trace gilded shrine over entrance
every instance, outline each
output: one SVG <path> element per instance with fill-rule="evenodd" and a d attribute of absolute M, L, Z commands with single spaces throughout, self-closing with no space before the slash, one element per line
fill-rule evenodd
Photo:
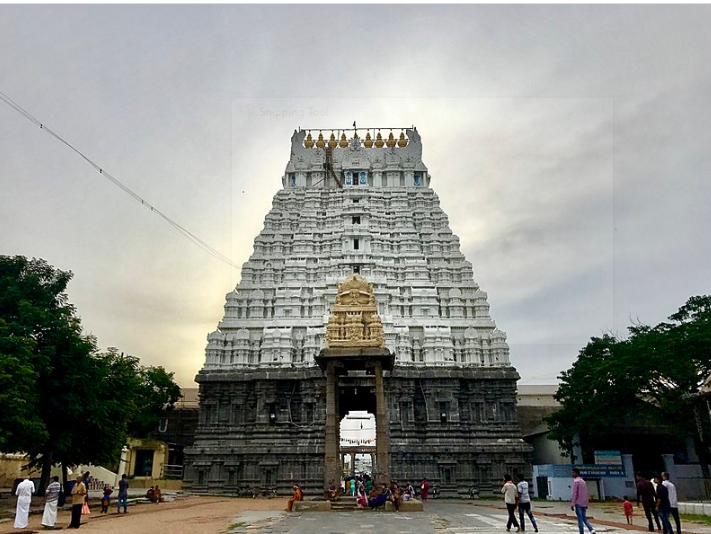
<path fill-rule="evenodd" d="M 324 485 L 328 487 L 341 478 L 342 468 L 339 425 L 344 411 L 340 409 L 341 389 L 342 376 L 348 376 L 349 371 L 362 371 L 373 376 L 373 394 L 375 399 L 376 451 L 372 475 L 376 483 L 389 483 L 391 478 L 390 469 L 387 406 L 384 384 L 384 372 L 393 370 L 394 357 L 384 346 L 383 330 L 371 284 L 355 273 L 339 286 L 334 308 L 326 329 L 326 349 L 322 350 L 315 361 L 326 374 L 326 407 Z"/>
<path fill-rule="evenodd" d="M 349 347 L 385 347 L 385 340 L 382 323 L 378 313 L 372 285 L 355 273 L 339 286 L 332 314 L 329 318 L 326 330 L 326 348 Z"/>
<path fill-rule="evenodd" d="M 285 495 L 296 482 L 308 492 L 320 493 L 328 476 L 337 477 L 335 463 L 325 467 L 325 458 L 337 458 L 338 423 L 350 411 L 365 411 L 377 416 L 377 476 L 406 480 L 426 478 L 445 495 L 466 495 L 471 487 L 483 495 L 494 493 L 505 472 L 527 472 L 528 445 L 522 442 L 516 416 L 516 370 L 511 366 L 506 334 L 498 329 L 489 312 L 488 295 L 480 287 L 431 185 L 435 182 L 423 160 L 424 142 L 415 126 L 399 128 L 299 129 L 283 144 L 288 158 L 283 175 L 274 178 L 276 193 L 238 284 L 227 294 L 223 318 L 207 337 L 205 364 L 195 379 L 200 387 L 200 417 L 193 448 L 186 449 L 185 488 L 193 492 L 230 494 L 240 487 L 274 486 Z M 471 182 L 469 195 L 488 185 Z"/>

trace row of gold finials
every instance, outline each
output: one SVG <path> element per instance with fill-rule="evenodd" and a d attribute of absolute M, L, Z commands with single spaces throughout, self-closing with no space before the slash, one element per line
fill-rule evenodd
<path fill-rule="evenodd" d="M 392 148 L 396 146 L 403 148 L 408 145 L 408 140 L 402 131 L 397 142 L 391 131 L 387 140 L 383 140 L 381 133 L 378 131 L 375 142 L 368 131 L 363 142 L 364 148 L 373 148 L 371 147 L 381 148 L 385 146 Z M 327 145 L 331 148 L 339 147 L 346 148 L 349 144 L 344 132 L 338 142 L 335 136 L 332 132 L 327 143 L 324 139 L 323 134 L 319 132 L 318 138 L 315 142 L 309 132 L 304 142 L 305 148 L 312 148 L 315 146 L 318 148 L 323 148 Z M 353 138 L 357 139 L 358 135 L 356 131 Z"/>

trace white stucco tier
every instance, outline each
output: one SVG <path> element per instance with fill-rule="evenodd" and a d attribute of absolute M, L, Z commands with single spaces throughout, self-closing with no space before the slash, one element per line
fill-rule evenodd
<path fill-rule="evenodd" d="M 290 158 L 261 233 L 255 238 L 253 254 L 243 267 L 241 283 L 227 295 L 224 318 L 208 337 L 205 369 L 228 369 L 243 366 L 313 366 L 315 357 L 324 346 L 325 327 L 339 282 L 356 271 L 373 284 L 385 331 L 387 348 L 395 353 L 398 366 L 509 366 L 509 352 L 505 334 L 497 329 L 490 316 L 487 296 L 473 279 L 472 266 L 461 253 L 459 239 L 452 232 L 435 192 L 430 188 L 431 178 L 422 160 L 422 143 L 415 127 L 399 140 L 401 145 L 366 148 L 358 135 L 333 147 L 305 146 L 306 130 L 293 133 Z M 333 173 L 324 167 L 330 162 Z M 307 138 L 306 145 L 316 143 Z"/>

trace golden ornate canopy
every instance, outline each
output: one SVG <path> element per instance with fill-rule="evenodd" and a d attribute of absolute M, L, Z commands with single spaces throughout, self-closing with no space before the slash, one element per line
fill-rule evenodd
<path fill-rule="evenodd" d="M 384 347 L 385 343 L 383 327 L 378 313 L 372 285 L 356 273 L 338 286 L 338 292 L 332 314 L 329 318 L 326 333 L 326 348 L 345 347 Z"/>

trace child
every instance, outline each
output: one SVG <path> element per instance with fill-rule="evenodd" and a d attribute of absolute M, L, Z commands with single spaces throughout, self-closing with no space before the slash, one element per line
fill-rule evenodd
<path fill-rule="evenodd" d="M 629 501 L 627 496 L 624 496 L 623 509 L 626 518 L 627 524 L 632 525 L 633 523 L 633 504 Z"/>
<path fill-rule="evenodd" d="M 102 509 L 101 507 L 101 513 L 107 513 L 110 505 L 110 496 L 113 491 L 109 486 L 105 484 L 104 493 L 101 500 Z"/>

